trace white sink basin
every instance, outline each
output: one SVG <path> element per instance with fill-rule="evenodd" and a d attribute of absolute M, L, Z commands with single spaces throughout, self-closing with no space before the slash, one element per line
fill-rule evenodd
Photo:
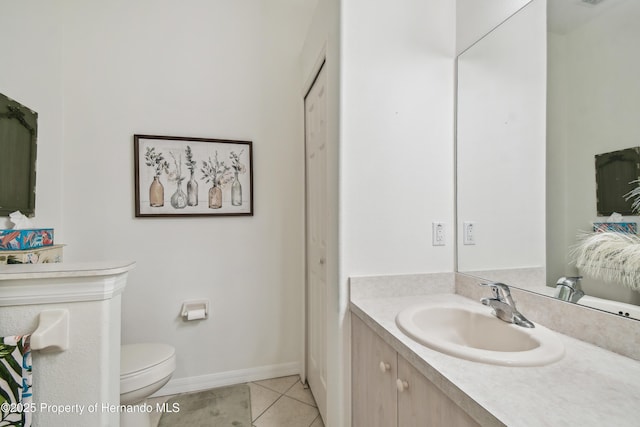
<path fill-rule="evenodd" d="M 490 308 L 455 295 L 448 299 L 440 298 L 436 301 L 418 304 L 405 309 L 396 316 L 396 323 L 401 331 L 414 340 L 434 350 L 464 359 L 490 364 L 512 366 L 540 366 L 552 363 L 562 358 L 564 354 L 564 346 L 555 333 L 537 323 L 534 328 L 526 328 L 502 321 L 494 316 Z"/>

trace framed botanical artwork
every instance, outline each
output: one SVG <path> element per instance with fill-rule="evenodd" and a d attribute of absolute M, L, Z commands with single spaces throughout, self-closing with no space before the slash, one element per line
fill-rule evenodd
<path fill-rule="evenodd" d="M 252 142 L 216 139 L 144 135 L 135 134 L 134 139 L 135 190 L 135 217 L 182 216 L 186 215 L 207 216 L 253 215 Z"/>

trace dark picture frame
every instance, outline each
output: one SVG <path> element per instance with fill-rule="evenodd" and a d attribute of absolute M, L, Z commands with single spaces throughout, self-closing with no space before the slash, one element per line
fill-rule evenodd
<path fill-rule="evenodd" d="M 134 134 L 135 217 L 224 216 L 253 215 L 253 176 L 252 141 L 246 141 L 172 136 L 165 136 Z"/>

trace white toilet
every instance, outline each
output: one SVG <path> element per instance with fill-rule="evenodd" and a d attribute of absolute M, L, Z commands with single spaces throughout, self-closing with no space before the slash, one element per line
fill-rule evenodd
<path fill-rule="evenodd" d="M 121 346 L 120 391 L 120 405 L 137 405 L 140 410 L 122 411 L 120 417 L 120 427 L 146 427 L 150 425 L 149 409 L 147 405 L 141 406 L 149 396 L 157 391 L 168 382 L 176 367 L 175 348 L 169 345 L 158 343 L 145 343 L 141 344 L 130 344 Z"/>

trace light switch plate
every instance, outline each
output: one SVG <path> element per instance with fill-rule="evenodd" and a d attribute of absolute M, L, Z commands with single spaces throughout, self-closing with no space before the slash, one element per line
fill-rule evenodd
<path fill-rule="evenodd" d="M 441 222 L 432 222 L 432 246 L 445 246 L 446 233 L 445 224 Z"/>
<path fill-rule="evenodd" d="M 463 224 L 463 245 L 476 245 L 476 223 L 472 221 L 464 221 Z"/>

